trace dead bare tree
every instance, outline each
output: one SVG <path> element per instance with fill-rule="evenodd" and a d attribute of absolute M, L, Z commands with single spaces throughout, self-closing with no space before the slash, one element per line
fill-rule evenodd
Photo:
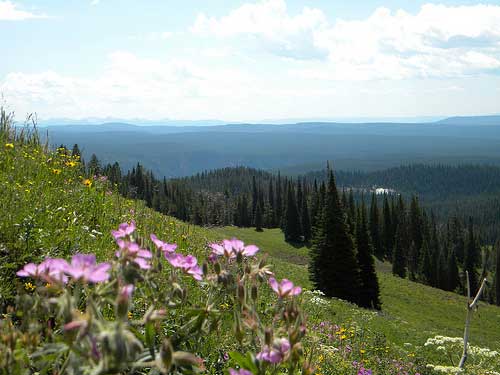
<path fill-rule="evenodd" d="M 473 313 L 486 286 L 486 278 L 484 278 L 478 291 L 471 303 L 471 292 L 470 285 L 469 274 L 466 270 L 467 295 L 467 314 L 465 324 L 463 344 L 463 353 L 458 367 L 461 371 L 463 369 L 468 356 L 468 344 L 470 332 L 470 324 Z"/>

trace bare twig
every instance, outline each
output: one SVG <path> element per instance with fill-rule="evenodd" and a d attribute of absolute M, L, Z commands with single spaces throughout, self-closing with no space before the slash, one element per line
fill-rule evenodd
<path fill-rule="evenodd" d="M 463 353 L 458 367 L 461 371 L 463 369 L 468 356 L 468 344 L 470 332 L 470 323 L 474 309 L 477 305 L 482 294 L 486 286 L 486 277 L 482 282 L 481 286 L 478 291 L 471 303 L 471 295 L 469 275 L 468 271 L 466 271 L 467 295 L 468 295 L 467 304 L 467 313 L 464 332 L 463 349 Z"/>

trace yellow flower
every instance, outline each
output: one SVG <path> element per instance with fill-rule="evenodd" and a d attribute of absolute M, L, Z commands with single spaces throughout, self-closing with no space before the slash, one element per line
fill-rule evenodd
<path fill-rule="evenodd" d="M 362 349 L 360 349 L 360 353 L 363 354 L 367 353 L 366 352 L 366 350 Z"/>
<path fill-rule="evenodd" d="M 89 179 L 84 179 L 83 182 L 84 185 L 89 188 L 92 186 L 92 181 Z"/>
<path fill-rule="evenodd" d="M 36 288 L 37 287 L 30 282 L 28 282 L 24 284 L 24 286 L 27 291 L 34 291 Z"/>
<path fill-rule="evenodd" d="M 9 149 L 13 149 L 14 148 L 14 144 L 12 143 L 6 143 L 5 146 L 5 148 Z"/>
<path fill-rule="evenodd" d="M 341 338 L 341 340 L 343 340 L 347 338 L 347 336 L 346 335 L 342 335 Z"/>
<path fill-rule="evenodd" d="M 129 320 L 131 320 L 133 318 L 133 314 L 129 311 L 127 314 Z"/>
<path fill-rule="evenodd" d="M 52 171 L 53 174 L 58 175 L 61 173 L 61 169 L 57 169 L 53 168 Z"/>
<path fill-rule="evenodd" d="M 69 161 L 65 163 L 66 166 L 71 167 L 75 167 L 78 163 L 74 161 Z"/>
<path fill-rule="evenodd" d="M 324 361 L 324 357 L 321 353 L 321 355 L 319 355 L 318 360 L 320 363 Z"/>

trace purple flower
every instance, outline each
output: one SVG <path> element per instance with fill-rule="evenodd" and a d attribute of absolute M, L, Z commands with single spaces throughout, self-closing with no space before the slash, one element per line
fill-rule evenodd
<path fill-rule="evenodd" d="M 149 269 L 151 266 L 148 260 L 152 258 L 152 253 L 148 250 L 142 249 L 137 243 L 133 242 L 125 241 L 121 239 L 117 239 L 117 243 L 120 249 L 114 254 L 118 257 L 135 263 L 142 269 Z"/>
<path fill-rule="evenodd" d="M 120 289 L 120 297 L 127 301 L 132 297 L 132 294 L 134 290 L 134 286 L 133 284 L 129 284 L 124 286 Z"/>
<path fill-rule="evenodd" d="M 302 290 L 299 286 L 295 287 L 293 283 L 293 282 L 287 279 L 283 279 L 279 284 L 277 281 L 274 277 L 269 278 L 269 283 L 271 287 L 277 294 L 280 298 L 283 298 L 289 296 L 294 296 L 300 294 Z"/>
<path fill-rule="evenodd" d="M 258 353 L 256 357 L 258 360 L 265 361 L 275 364 L 282 362 L 288 353 L 290 349 L 290 344 L 289 339 L 283 338 L 274 340 L 274 341 L 272 346 L 265 345 L 260 353 Z"/>
<path fill-rule="evenodd" d="M 68 267 L 68 263 L 64 259 L 54 258 L 47 258 L 38 265 L 31 263 L 25 265 L 23 269 L 19 270 L 16 274 L 21 277 L 27 277 L 40 278 L 45 280 L 49 282 L 59 282 L 66 283 L 68 279 L 64 272 L 67 267 Z"/>
<path fill-rule="evenodd" d="M 168 261 L 173 267 L 182 269 L 186 273 L 192 276 L 195 280 L 201 281 L 203 273 L 201 269 L 197 264 L 197 260 L 194 256 L 190 255 L 184 256 L 182 254 L 174 253 L 165 253 L 165 256 Z"/>
<path fill-rule="evenodd" d="M 361 367 L 358 371 L 357 375 L 372 375 L 372 370 L 368 369 L 366 369 L 363 367 Z"/>
<path fill-rule="evenodd" d="M 64 270 L 66 274 L 67 274 L 76 280 L 83 280 L 84 282 L 95 283 L 103 282 L 108 280 L 110 276 L 109 271 L 112 266 L 108 263 L 104 263 L 96 264 L 96 258 L 94 254 L 77 254 L 72 257 L 71 263 L 66 266 Z"/>
<path fill-rule="evenodd" d="M 209 245 L 212 250 L 211 257 L 223 256 L 231 259 L 236 257 L 240 253 L 244 256 L 248 257 L 253 256 L 259 251 L 258 247 L 254 245 L 249 245 L 245 246 L 244 242 L 235 238 L 230 240 L 224 239 L 221 244 L 213 243 Z"/>
<path fill-rule="evenodd" d="M 112 232 L 112 234 L 115 239 L 115 240 L 128 236 L 134 232 L 136 228 L 135 222 L 132 220 L 130 224 L 126 223 L 123 223 L 119 225 L 119 229 L 115 231 L 114 229 Z"/>
<path fill-rule="evenodd" d="M 162 241 L 157 238 L 156 235 L 152 234 L 151 233 L 150 237 L 158 249 L 165 253 L 165 252 L 172 253 L 177 249 L 177 244 L 170 244 Z"/>
<path fill-rule="evenodd" d="M 229 368 L 229 374 L 232 375 L 252 375 L 252 372 L 248 370 L 244 369 L 242 369 L 236 370 L 231 368 L 230 370 Z"/>

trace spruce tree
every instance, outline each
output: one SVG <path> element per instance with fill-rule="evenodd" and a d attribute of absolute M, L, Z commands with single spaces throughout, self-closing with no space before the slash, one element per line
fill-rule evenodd
<path fill-rule="evenodd" d="M 494 287 L 495 285 L 495 301 L 497 306 L 500 306 L 500 244 L 498 241 L 496 244 L 496 257 L 495 278 L 495 282 Z"/>
<path fill-rule="evenodd" d="M 302 200 L 301 219 L 302 228 L 302 232 L 304 239 L 306 242 L 310 241 L 312 234 L 310 218 L 308 206 L 306 197 L 305 196 Z"/>
<path fill-rule="evenodd" d="M 448 279 L 447 284 L 447 291 L 455 291 L 460 285 L 460 280 L 459 271 L 457 263 L 457 258 L 455 252 L 453 248 L 451 248 L 448 255 L 447 262 L 447 270 L 448 274 L 447 279 Z"/>
<path fill-rule="evenodd" d="M 396 231 L 396 236 L 395 243 L 393 251 L 392 268 L 392 273 L 402 278 L 406 278 L 406 259 L 405 254 L 406 250 L 405 246 L 406 242 L 405 224 L 403 220 L 400 220 L 398 227 Z"/>
<path fill-rule="evenodd" d="M 345 218 L 345 214 L 341 206 L 333 174 L 330 170 L 328 188 L 325 197 L 325 204 L 319 227 L 315 232 L 313 244 L 311 251 L 311 263 L 310 268 L 311 278 L 316 288 L 324 292 L 326 296 L 336 297 L 357 303 L 359 299 L 359 289 L 360 285 L 359 270 L 354 248 L 353 239 L 349 234 Z"/>
<path fill-rule="evenodd" d="M 383 218 L 382 235 L 382 239 L 384 251 L 384 259 L 392 259 L 392 254 L 394 238 L 394 224 L 392 221 L 392 216 L 388 198 L 387 199 L 387 194 L 384 194 L 383 207 Z"/>
<path fill-rule="evenodd" d="M 286 242 L 298 242 L 301 240 L 302 232 L 299 214 L 292 185 L 289 182 L 287 189 L 287 201 L 285 213 L 284 224 L 283 229 Z"/>
<path fill-rule="evenodd" d="M 379 212 L 377 202 L 377 198 L 374 192 L 371 199 L 370 214 L 370 233 L 375 255 L 378 259 L 383 260 L 384 256 L 383 250 L 380 233 Z"/>
<path fill-rule="evenodd" d="M 431 285 L 433 277 L 434 277 L 433 272 L 432 258 L 430 252 L 428 239 L 424 239 L 420 256 L 420 260 L 419 269 L 420 280 L 427 285 Z"/>
<path fill-rule="evenodd" d="M 373 249 L 367 227 L 366 210 L 363 198 L 362 200 L 360 211 L 357 216 L 356 234 L 357 254 L 357 259 L 360 270 L 360 277 L 361 283 L 360 287 L 359 306 L 381 310 L 380 293 L 373 255 Z"/>
<path fill-rule="evenodd" d="M 261 232 L 264 230 L 262 228 L 263 224 L 263 216 L 261 207 L 260 203 L 258 203 L 256 208 L 255 217 L 255 223 L 256 231 Z"/>
<path fill-rule="evenodd" d="M 465 272 L 468 271 L 469 277 L 470 286 L 471 294 L 474 295 L 478 288 L 478 275 L 476 269 L 480 255 L 479 254 L 480 250 L 475 237 L 473 225 L 473 220 L 470 216 L 469 220 L 467 240 L 466 242 L 464 258 L 464 264 L 463 268 L 464 272 L 464 281 L 465 279 Z"/>

